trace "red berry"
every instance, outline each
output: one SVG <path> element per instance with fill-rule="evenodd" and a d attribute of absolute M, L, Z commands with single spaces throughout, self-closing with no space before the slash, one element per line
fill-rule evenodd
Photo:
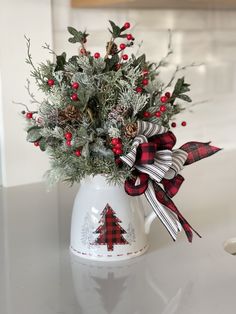
<path fill-rule="evenodd" d="M 143 116 L 147 118 L 151 116 L 151 113 L 146 111 L 143 113 Z"/>
<path fill-rule="evenodd" d="M 75 93 L 74 92 L 71 96 L 71 100 L 76 101 L 78 101 L 78 95 Z"/>
<path fill-rule="evenodd" d="M 26 115 L 27 120 L 28 119 L 32 119 L 33 115 L 33 113 L 31 112 L 27 112 Z"/>
<path fill-rule="evenodd" d="M 86 49 L 85 48 L 81 48 L 80 51 L 81 54 L 85 54 L 86 56 Z"/>
<path fill-rule="evenodd" d="M 127 40 L 132 40 L 133 38 L 132 34 L 127 34 L 126 36 Z"/>
<path fill-rule="evenodd" d="M 123 60 L 128 60 L 128 55 L 126 54 L 125 53 L 122 57 Z"/>
<path fill-rule="evenodd" d="M 34 144 L 34 146 L 38 147 L 39 145 L 39 141 L 35 141 Z"/>
<path fill-rule="evenodd" d="M 72 138 L 72 133 L 70 132 L 66 132 L 65 135 L 64 135 L 67 140 L 71 140 Z"/>
<path fill-rule="evenodd" d="M 141 93 L 142 93 L 143 89 L 142 87 L 137 87 L 136 90 L 136 92 Z"/>
<path fill-rule="evenodd" d="M 53 86 L 55 82 L 53 79 L 49 79 L 47 82 L 47 83 L 49 86 Z"/>
<path fill-rule="evenodd" d="M 149 81 L 148 79 L 144 79 L 143 78 L 142 83 L 144 86 L 148 85 Z"/>
<path fill-rule="evenodd" d="M 126 22 L 123 27 L 126 29 L 130 28 L 130 23 L 128 22 Z"/>
<path fill-rule="evenodd" d="M 79 83 L 77 82 L 73 82 L 72 85 L 73 90 L 74 89 L 78 89 L 79 87 Z"/>
<path fill-rule="evenodd" d="M 148 69 L 143 69 L 142 72 L 143 75 L 145 76 L 149 74 L 149 73 Z"/>
<path fill-rule="evenodd" d="M 167 106 L 164 105 L 160 106 L 160 110 L 161 112 L 165 112 L 167 108 L 165 107 Z"/>
<path fill-rule="evenodd" d="M 175 122 L 172 122 L 171 125 L 174 129 L 177 125 Z"/>
<path fill-rule="evenodd" d="M 67 140 L 66 143 L 66 145 L 70 147 L 71 145 L 71 140 Z"/>
<path fill-rule="evenodd" d="M 162 96 L 160 99 L 162 103 L 163 103 L 167 102 L 168 98 L 166 96 Z"/>
<path fill-rule="evenodd" d="M 167 98 L 170 98 L 171 96 L 170 92 L 166 92 L 165 95 Z"/>
<path fill-rule="evenodd" d="M 121 166 L 122 165 L 122 161 L 119 157 L 115 159 L 115 162 L 117 166 Z"/>
<path fill-rule="evenodd" d="M 161 118 L 161 113 L 162 112 L 158 111 L 155 113 L 155 116 L 159 118 L 160 116 Z"/>
<path fill-rule="evenodd" d="M 121 149 L 122 147 L 122 143 L 117 143 L 115 146 L 116 149 Z"/>
<path fill-rule="evenodd" d="M 126 44 L 122 43 L 120 45 L 120 49 L 123 50 L 126 48 Z"/>
<path fill-rule="evenodd" d="M 115 152 L 116 155 L 120 155 L 123 154 L 123 150 L 119 148 L 117 148 Z"/>
<path fill-rule="evenodd" d="M 114 148 L 116 147 L 112 148 L 112 150 L 116 155 L 116 148 Z"/>
<path fill-rule="evenodd" d="M 121 68 L 121 64 L 119 63 L 118 62 L 115 66 L 115 68 L 117 71 Z"/>
<path fill-rule="evenodd" d="M 101 53 L 97 52 L 94 54 L 94 58 L 96 58 L 96 59 L 100 58 L 100 54 Z"/>
<path fill-rule="evenodd" d="M 121 143 L 121 140 L 118 138 L 112 138 L 111 143 L 113 145 L 118 145 L 116 144 Z"/>
<path fill-rule="evenodd" d="M 80 150 L 76 150 L 75 153 L 76 156 L 79 157 L 81 156 L 81 151 Z"/>
<path fill-rule="evenodd" d="M 186 120 L 185 122 L 184 120 L 181 124 L 182 126 L 186 126 L 187 124 Z"/>

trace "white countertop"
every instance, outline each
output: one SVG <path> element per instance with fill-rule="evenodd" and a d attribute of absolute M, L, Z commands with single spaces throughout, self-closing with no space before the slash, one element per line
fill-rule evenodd
<path fill-rule="evenodd" d="M 235 163 L 236 152 L 223 152 L 188 168 L 183 173 L 186 180 L 174 201 L 190 222 L 202 235 L 202 240 L 195 237 L 192 244 L 187 243 L 184 233 L 180 235 L 176 243 L 171 240 L 161 224 L 155 220 L 151 228 L 149 251 L 144 255 L 132 260 L 115 264 L 90 262 L 72 257 L 69 252 L 70 217 L 73 200 L 77 187 L 70 188 L 60 185 L 48 193 L 43 183 L 0 190 L 0 314 L 145 314 L 236 314 L 235 296 L 236 292 L 236 257 L 225 252 L 223 248 L 224 241 L 232 237 L 236 237 L 236 199 L 235 186 L 236 170 Z"/>

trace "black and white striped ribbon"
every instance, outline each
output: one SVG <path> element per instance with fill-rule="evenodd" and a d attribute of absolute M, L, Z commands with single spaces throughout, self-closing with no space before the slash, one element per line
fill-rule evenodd
<path fill-rule="evenodd" d="M 178 232 L 182 231 L 182 227 L 176 215 L 165 206 L 158 201 L 155 195 L 155 193 L 152 180 L 148 180 L 148 187 L 144 193 L 149 203 L 153 209 L 157 216 L 163 224 L 173 239 L 174 240 L 176 240 Z"/>

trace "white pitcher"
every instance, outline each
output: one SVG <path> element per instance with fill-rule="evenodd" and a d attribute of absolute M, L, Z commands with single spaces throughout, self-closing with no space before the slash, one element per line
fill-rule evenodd
<path fill-rule="evenodd" d="M 143 205 L 140 198 L 129 196 L 125 191 L 123 186 L 108 184 L 105 177 L 101 175 L 87 177 L 81 184 L 81 186 L 76 196 L 74 203 L 71 226 L 71 241 L 70 250 L 76 255 L 89 259 L 103 261 L 115 261 L 129 259 L 142 254 L 147 250 L 148 246 L 147 234 L 149 233 L 151 223 L 156 216 L 154 212 L 145 217 Z"/>

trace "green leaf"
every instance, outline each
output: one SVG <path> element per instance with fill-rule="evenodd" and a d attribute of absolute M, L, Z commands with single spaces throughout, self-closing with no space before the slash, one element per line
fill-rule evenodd
<path fill-rule="evenodd" d="M 77 37 L 79 33 L 75 28 L 68 26 L 67 28 L 69 33 L 75 37 Z"/>
<path fill-rule="evenodd" d="M 178 79 L 175 85 L 173 94 L 176 95 L 178 95 L 181 91 L 182 86 L 184 82 L 184 77 L 183 77 L 179 79 Z"/>
<path fill-rule="evenodd" d="M 41 151 L 45 151 L 47 147 L 47 143 L 45 138 L 42 137 L 39 142 L 39 146 L 41 150 Z"/>
<path fill-rule="evenodd" d="M 40 131 L 41 127 L 40 129 L 38 126 L 34 126 L 30 128 L 29 128 L 27 132 L 28 133 L 27 135 L 27 139 L 26 137 L 27 141 L 28 141 L 32 143 L 39 140 L 42 137 Z"/>
<path fill-rule="evenodd" d="M 78 31 L 74 28 L 69 26 L 67 28 L 69 33 L 74 36 L 72 38 L 71 36 L 68 40 L 69 42 L 74 43 L 78 42 L 80 43 L 84 43 L 84 40 L 85 42 L 87 36 L 89 35 L 85 33 L 87 32 L 84 32 Z"/>
<path fill-rule="evenodd" d="M 112 33 L 111 31 L 113 38 L 115 38 L 119 37 L 119 36 L 121 32 L 121 31 L 120 27 L 116 25 L 113 21 L 109 20 L 109 22 L 112 28 Z"/>
<path fill-rule="evenodd" d="M 77 135 L 79 143 L 80 146 L 84 146 L 88 141 L 89 143 L 89 136 L 85 127 L 81 127 L 79 130 L 78 128 Z"/>
<path fill-rule="evenodd" d="M 178 95 L 183 94 L 191 90 L 190 89 L 189 86 L 191 85 L 184 82 L 184 77 L 181 78 L 179 78 L 176 83 L 174 88 L 173 95 L 173 96 L 177 97 Z"/>
<path fill-rule="evenodd" d="M 139 65 L 140 65 L 141 69 L 142 68 L 145 66 L 146 60 L 146 56 L 147 55 L 143 54 L 142 55 L 137 58 L 137 60 L 133 55 L 134 59 L 133 66 L 135 67 Z"/>
<path fill-rule="evenodd" d="M 192 102 L 191 98 L 187 95 L 185 94 L 181 94 L 176 97 L 178 98 L 188 102 Z"/>
<path fill-rule="evenodd" d="M 113 55 L 111 59 L 107 59 L 105 60 L 106 64 L 106 69 L 104 70 L 108 71 L 112 69 L 115 65 L 116 64 L 119 62 L 119 57 L 116 53 L 115 55 Z"/>
<path fill-rule="evenodd" d="M 66 64 L 66 54 L 64 51 L 62 54 L 57 56 L 56 59 L 56 66 L 55 71 L 59 71 L 64 69 L 64 65 Z"/>
<path fill-rule="evenodd" d="M 75 38 L 70 38 L 67 40 L 71 43 L 75 43 L 79 41 L 74 37 Z"/>

